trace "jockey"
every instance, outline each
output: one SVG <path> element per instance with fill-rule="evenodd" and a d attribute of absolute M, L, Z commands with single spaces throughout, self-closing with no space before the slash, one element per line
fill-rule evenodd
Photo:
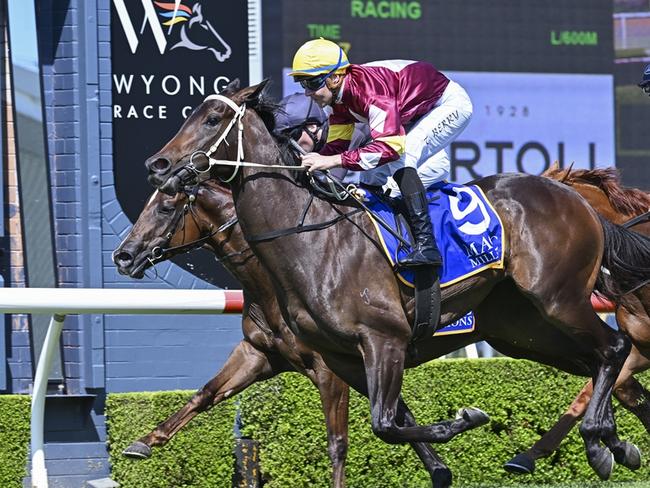
<path fill-rule="evenodd" d="M 431 266 L 438 267 L 442 265 L 442 259 L 433 235 L 424 185 L 428 186 L 446 179 L 450 169 L 448 146 L 468 124 L 472 113 L 472 104 L 464 89 L 426 62 L 395 60 L 382 61 L 361 65 L 351 65 L 344 51 L 336 44 L 323 38 L 306 42 L 296 52 L 290 74 L 305 90 L 305 94 L 321 106 L 332 106 L 327 144 L 320 151 L 303 156 L 303 165 L 313 170 L 325 170 L 341 166 L 354 171 L 364 171 L 380 167 L 378 171 L 386 169 L 393 177 L 393 184 L 402 196 L 415 242 L 414 250 L 398 263 L 403 267 Z M 370 127 L 371 141 L 358 149 L 350 150 L 349 145 L 355 122 L 363 122 Z"/>
<path fill-rule="evenodd" d="M 322 108 L 309 98 L 300 93 L 296 93 L 286 97 L 281 100 L 279 109 L 275 113 L 275 127 L 274 132 L 293 139 L 307 152 L 317 151 L 323 147 L 327 137 L 327 116 Z"/>
<path fill-rule="evenodd" d="M 638 85 L 646 94 L 650 95 L 650 64 L 648 64 L 645 68 L 643 75 L 642 80 Z"/>

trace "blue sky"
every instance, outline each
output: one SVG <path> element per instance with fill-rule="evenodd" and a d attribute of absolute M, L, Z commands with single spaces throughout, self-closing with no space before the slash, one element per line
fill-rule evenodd
<path fill-rule="evenodd" d="M 7 0 L 9 14 L 12 56 L 15 62 L 25 67 L 34 68 L 38 68 L 37 59 L 38 54 L 35 19 L 35 5 L 33 1 L 27 0 Z M 11 28 L 13 26 L 19 26 L 19 28 Z"/>

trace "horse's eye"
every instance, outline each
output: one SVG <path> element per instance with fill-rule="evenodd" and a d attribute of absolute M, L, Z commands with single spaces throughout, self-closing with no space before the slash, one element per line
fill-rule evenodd
<path fill-rule="evenodd" d="M 174 212 L 175 208 L 172 206 L 163 206 L 159 207 L 159 212 L 163 214 L 171 214 Z"/>
<path fill-rule="evenodd" d="M 216 126 L 219 122 L 220 121 L 219 117 L 215 116 L 211 116 L 206 120 L 206 124 L 212 127 Z"/>

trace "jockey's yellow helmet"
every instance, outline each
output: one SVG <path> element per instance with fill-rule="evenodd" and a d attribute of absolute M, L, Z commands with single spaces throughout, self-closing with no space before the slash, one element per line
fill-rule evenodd
<path fill-rule="evenodd" d="M 329 40 L 322 38 L 306 41 L 297 51 L 293 59 L 292 70 L 288 75 L 295 77 L 311 77 L 326 74 L 332 74 L 345 72 L 350 63 L 343 49 L 337 44 Z"/>

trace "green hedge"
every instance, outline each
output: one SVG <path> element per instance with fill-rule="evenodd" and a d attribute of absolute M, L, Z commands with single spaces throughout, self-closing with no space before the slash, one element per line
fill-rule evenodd
<path fill-rule="evenodd" d="M 0 395 L 0 486 L 4 488 L 19 488 L 23 486 L 22 481 L 27 474 L 26 470 L 30 437 L 30 405 L 31 397 L 24 395 Z"/>
<path fill-rule="evenodd" d="M 501 467 L 512 455 L 528 447 L 554 423 L 583 385 L 585 380 L 525 361 L 495 359 L 491 360 L 438 360 L 406 373 L 403 395 L 421 424 L 453 417 L 458 407 L 474 405 L 488 412 L 493 420 L 488 425 L 463 434 L 448 443 L 435 447 L 454 472 L 455 486 L 502 486 L 525 482 L 533 484 L 590 481 L 598 479 L 587 464 L 582 442 L 576 428 L 554 456 L 538 462 L 534 476 L 524 478 L 507 474 Z M 125 446 L 152 428 L 169 412 L 181 406 L 190 396 L 190 391 L 153 394 L 109 395 L 107 410 L 114 477 L 124 488 L 139 487 L 229 486 L 233 463 L 231 430 L 234 408 L 232 404 L 215 408 L 209 416 L 200 415 L 162 450 L 155 450 L 152 459 L 144 462 L 124 460 L 119 453 Z M 328 487 L 330 469 L 327 455 L 324 423 L 317 391 L 306 378 L 296 374 L 286 374 L 250 388 L 239 397 L 245 434 L 261 442 L 261 470 L 268 481 L 267 488 Z M 371 433 L 368 401 L 353 394 L 350 409 L 350 444 L 346 474 L 350 488 L 383 487 L 429 487 L 431 482 L 411 448 L 384 444 Z M 650 452 L 649 438 L 640 423 L 615 403 L 615 412 L 621 437 L 637 444 L 644 453 Z M 650 470 L 644 458 L 643 467 L 635 473 L 617 465 L 612 480 L 650 480 Z"/>
<path fill-rule="evenodd" d="M 194 487 L 209 488 L 230 486 L 233 469 L 233 430 L 235 409 L 233 401 L 224 402 L 208 412 L 199 415 L 169 443 L 164 448 L 156 448 L 151 458 L 145 461 L 127 459 L 120 453 L 133 441 L 146 434 L 184 404 L 194 392 L 182 391 L 109 394 L 106 406 L 110 461 L 112 466 L 112 478 L 120 483 L 121 488 L 177 488 Z"/>

